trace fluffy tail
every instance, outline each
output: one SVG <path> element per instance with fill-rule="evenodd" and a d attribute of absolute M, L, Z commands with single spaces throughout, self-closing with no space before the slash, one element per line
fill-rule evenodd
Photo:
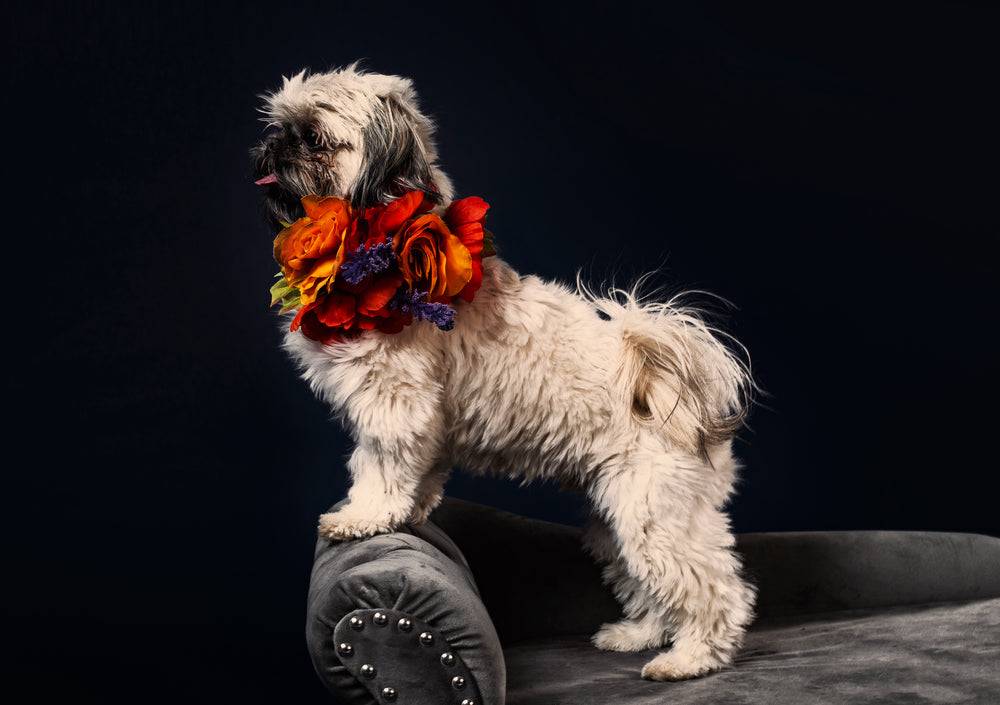
<path fill-rule="evenodd" d="M 748 364 L 742 361 L 726 343 L 733 345 L 745 356 L 745 349 L 732 338 L 708 325 L 704 311 L 686 303 L 704 292 L 686 292 L 663 302 L 646 301 L 637 293 L 642 281 L 631 291 L 611 289 L 608 298 L 595 296 L 578 280 L 578 289 L 602 314 L 621 327 L 622 351 L 618 373 L 619 389 L 625 403 L 629 403 L 636 421 L 658 427 L 672 444 L 707 458 L 710 448 L 732 438 L 743 425 L 755 387 Z"/>

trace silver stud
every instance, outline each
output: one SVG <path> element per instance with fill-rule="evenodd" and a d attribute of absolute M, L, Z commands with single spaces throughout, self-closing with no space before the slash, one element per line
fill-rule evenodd
<path fill-rule="evenodd" d="M 344 642 L 338 645 L 338 653 L 342 656 L 349 657 L 353 655 L 354 651 L 352 645 L 348 643 Z"/>
<path fill-rule="evenodd" d="M 397 693 L 395 689 L 390 687 L 386 687 L 381 690 L 382 697 L 385 701 L 390 702 L 394 702 L 397 698 Z"/>
<path fill-rule="evenodd" d="M 449 652 L 444 652 L 446 653 L 441 654 L 440 659 L 441 663 L 446 666 L 452 666 L 455 662 L 455 658 L 453 654 Z"/>
<path fill-rule="evenodd" d="M 466 681 L 464 677 L 460 676 L 455 676 L 451 682 L 452 686 L 457 690 L 464 689 L 466 685 Z"/>
<path fill-rule="evenodd" d="M 349 619 L 349 624 L 352 629 L 356 631 L 361 631 L 364 626 L 364 621 L 360 617 L 354 616 Z"/>
<path fill-rule="evenodd" d="M 475 701 L 471 699 L 463 699 L 463 700 L 460 705 L 476 705 Z"/>
<path fill-rule="evenodd" d="M 426 646 L 432 645 L 434 641 L 433 635 L 429 632 L 424 632 L 420 634 L 419 639 L 422 644 Z"/>
<path fill-rule="evenodd" d="M 383 626 L 387 624 L 388 620 L 388 616 L 381 612 L 374 612 L 372 619 L 373 623 L 378 626 Z"/>
<path fill-rule="evenodd" d="M 412 630 L 412 621 L 406 618 L 402 618 L 398 621 L 397 626 L 399 630 L 404 632 L 408 632 Z"/>
<path fill-rule="evenodd" d="M 376 677 L 377 672 L 374 666 L 369 664 L 365 664 L 361 666 L 360 672 L 361 676 L 367 679 L 372 679 Z"/>

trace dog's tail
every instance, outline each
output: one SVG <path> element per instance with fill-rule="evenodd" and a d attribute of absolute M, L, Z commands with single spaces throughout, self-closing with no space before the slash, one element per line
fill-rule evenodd
<path fill-rule="evenodd" d="M 707 295 L 703 292 L 687 292 L 672 297 L 665 302 L 656 302 L 639 294 L 643 280 L 631 291 L 612 288 L 607 298 L 594 295 L 578 278 L 578 289 L 603 315 L 621 327 L 622 351 L 618 373 L 619 391 L 637 422 L 658 428 L 672 444 L 707 458 L 712 447 L 731 439 L 744 424 L 756 386 L 752 377 L 745 349 L 730 336 L 708 325 L 706 312 L 688 302 Z"/>

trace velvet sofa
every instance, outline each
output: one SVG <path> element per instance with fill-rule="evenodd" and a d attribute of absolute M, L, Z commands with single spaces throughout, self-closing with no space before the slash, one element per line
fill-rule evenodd
<path fill-rule="evenodd" d="M 771 705 L 814 703 L 1000 703 L 1000 539 L 983 535 L 918 532 L 834 532 L 748 534 L 737 537 L 748 575 L 758 586 L 757 618 L 733 667 L 696 680 L 665 684 L 640 680 L 640 667 L 656 652 L 612 653 L 596 650 L 588 639 L 601 623 L 618 619 L 619 609 L 592 561 L 581 549 L 581 530 L 522 517 L 448 498 L 427 523 L 363 540 L 318 543 L 307 608 L 307 644 L 317 672 L 337 703 L 369 705 L 390 702 L 402 705 L 644 705 L 656 703 L 764 703 Z"/>

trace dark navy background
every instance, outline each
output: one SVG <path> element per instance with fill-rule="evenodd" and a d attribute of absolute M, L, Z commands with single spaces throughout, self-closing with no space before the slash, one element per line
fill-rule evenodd
<path fill-rule="evenodd" d="M 324 70 L 363 58 L 371 70 L 413 77 L 426 111 L 438 120 L 441 160 L 461 194 L 485 197 L 501 254 L 519 270 L 570 282 L 581 268 L 589 281 L 625 284 L 654 267 L 664 288 L 705 288 L 735 303 L 725 326 L 749 347 L 757 379 L 768 392 L 737 447 L 747 466 L 731 509 L 735 530 L 916 529 L 1000 533 L 995 491 L 997 276 L 993 248 L 997 233 L 996 11 L 987 3 L 820 3 L 677 2 L 651 14 L 636 2 L 557 11 L 538 3 L 238 3 L 224 10 L 211 3 L 24 3 L 7 15 L 4 77 L 8 288 L 8 449 L 5 527 L 8 641 L 21 656 L 13 667 L 41 701 L 68 694 L 77 702 L 150 701 L 180 695 L 188 702 L 327 702 L 304 651 L 303 620 L 317 515 L 343 495 L 346 440 L 279 350 L 280 331 L 268 303 L 271 234 L 259 221 L 247 150 L 261 136 L 257 96 L 304 67 Z M 455 476 L 449 493 L 543 519 L 581 522 L 580 498 L 550 488 Z"/>

